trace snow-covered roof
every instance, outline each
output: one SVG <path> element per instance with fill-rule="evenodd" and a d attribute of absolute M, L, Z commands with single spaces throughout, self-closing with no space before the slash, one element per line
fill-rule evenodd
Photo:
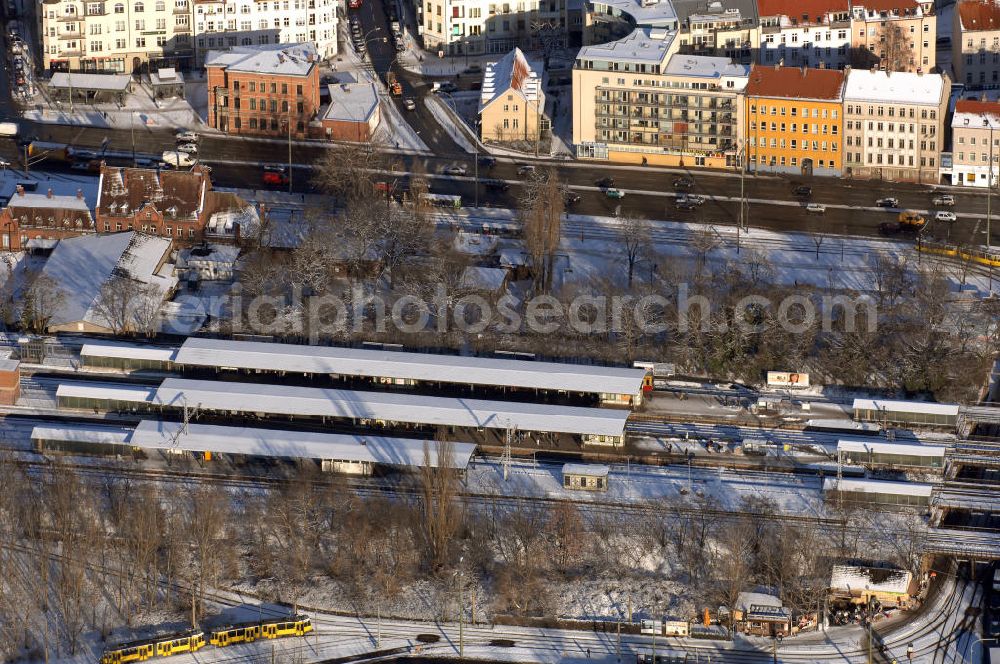
<path fill-rule="evenodd" d="M 745 612 L 749 611 L 751 606 L 760 606 L 781 607 L 783 604 L 780 598 L 770 593 L 745 591 L 739 593 L 735 607 L 737 610 Z"/>
<path fill-rule="evenodd" d="M 207 253 L 200 250 L 197 247 L 183 250 L 181 256 L 184 262 L 189 265 L 194 264 L 234 264 L 237 260 L 241 250 L 239 246 L 234 245 L 214 244 L 209 244 Z"/>
<path fill-rule="evenodd" d="M 8 203 L 9 207 L 26 208 L 70 209 L 89 213 L 90 209 L 87 203 L 82 196 L 40 194 L 36 193 L 14 194 Z"/>
<path fill-rule="evenodd" d="M 37 426 L 32 429 L 31 440 L 73 442 L 77 443 L 126 444 L 132 432 L 123 429 L 79 428 L 44 427 Z"/>
<path fill-rule="evenodd" d="M 85 382 L 87 383 L 63 383 L 58 386 L 56 392 L 57 398 L 76 398 L 114 400 L 132 403 L 148 403 L 152 401 L 157 391 L 157 387 L 114 383 Z"/>
<path fill-rule="evenodd" d="M 929 484 L 861 479 L 844 478 L 839 480 L 834 477 L 826 477 L 823 483 L 823 492 L 839 491 L 886 495 L 902 495 L 924 497 L 930 497 L 933 490 L 933 485 Z"/>
<path fill-rule="evenodd" d="M 150 79 L 152 85 L 182 85 L 184 82 L 183 74 L 174 68 L 161 68 L 155 71 L 151 71 L 149 75 Z"/>
<path fill-rule="evenodd" d="M 906 570 L 886 567 L 870 567 L 850 565 L 833 565 L 830 586 L 832 590 L 851 591 L 867 591 L 898 594 L 906 594 L 912 579 L 912 573 Z"/>
<path fill-rule="evenodd" d="M 610 467 L 606 465 L 596 464 L 589 464 L 567 463 L 562 466 L 562 473 L 564 476 L 569 475 L 593 477 L 608 477 L 610 471 Z"/>
<path fill-rule="evenodd" d="M 460 287 L 492 292 L 498 291 L 503 287 L 507 274 L 507 270 L 502 268 L 496 268 L 477 266 L 467 266 L 463 272 L 460 279 Z"/>
<path fill-rule="evenodd" d="M 18 370 L 20 363 L 18 360 L 12 359 L 8 357 L 0 359 L 0 372 L 12 372 Z"/>
<path fill-rule="evenodd" d="M 945 404 L 926 402 L 867 399 L 854 399 L 853 410 L 870 410 L 897 413 L 908 413 L 947 416 L 958 416 L 959 408 L 958 404 Z"/>
<path fill-rule="evenodd" d="M 74 88 L 80 90 L 98 90 L 122 92 L 126 91 L 131 83 L 132 77 L 128 74 L 103 74 L 55 72 L 49 83 L 49 88 Z"/>
<path fill-rule="evenodd" d="M 669 0 L 594 0 L 593 5 L 597 14 L 609 13 L 607 7 L 629 15 L 633 19 L 636 25 L 643 27 L 664 27 L 676 29 L 677 25 L 677 17 L 672 4 Z"/>
<path fill-rule="evenodd" d="M 669 52 L 672 43 L 678 33 L 660 28 L 647 28 L 639 27 L 628 35 L 616 41 L 585 46 L 577 53 L 577 60 L 591 60 L 601 62 L 618 62 L 661 63 Z"/>
<path fill-rule="evenodd" d="M 129 231 L 100 235 L 85 235 L 61 240 L 43 266 L 42 273 L 48 277 L 63 296 L 50 321 L 50 326 L 80 321 L 85 321 L 108 328 L 108 323 L 95 308 L 104 284 L 116 276 L 121 275 L 144 284 L 156 283 L 163 291 L 170 285 L 155 273 L 172 246 L 170 239 Z"/>
<path fill-rule="evenodd" d="M 165 362 L 172 362 L 176 356 L 177 349 L 133 344 L 121 344 L 94 342 L 83 345 L 80 352 L 81 358 L 93 357 L 135 359 Z"/>
<path fill-rule="evenodd" d="M 866 454 L 870 453 L 881 454 L 889 454 L 930 457 L 943 458 L 947 447 L 915 444 L 904 444 L 892 442 L 839 440 L 837 447 L 838 451 Z"/>
<path fill-rule="evenodd" d="M 226 367 L 254 370 L 358 376 L 371 378 L 388 377 L 420 381 L 588 393 L 639 394 L 645 374 L 643 369 L 432 354 L 410 352 L 195 338 L 188 338 L 177 353 L 176 363 L 187 366 Z"/>
<path fill-rule="evenodd" d="M 433 397 L 414 394 L 365 392 L 360 391 L 168 378 L 157 389 L 153 402 L 160 405 L 178 407 L 185 403 L 199 406 L 209 410 L 296 416 L 363 419 L 438 426 L 502 429 L 513 427 L 523 431 L 622 436 L 628 415 L 627 411 L 527 403 L 491 401 L 457 398 Z"/>
<path fill-rule="evenodd" d="M 956 103 L 951 126 L 955 128 L 963 128 L 967 127 L 971 129 L 978 128 L 989 130 L 1000 130 L 1000 102 L 972 100 L 958 100 Z"/>
<path fill-rule="evenodd" d="M 664 70 L 665 74 L 674 75 L 711 78 L 734 77 L 748 77 L 750 72 L 750 65 L 736 64 L 730 58 L 722 57 L 681 54 L 675 54 L 669 60 Z"/>
<path fill-rule="evenodd" d="M 944 86 L 944 78 L 939 74 L 924 74 L 912 72 L 899 72 L 873 71 L 865 69 L 852 69 L 848 75 L 843 99 L 848 102 L 875 102 L 913 104 L 921 104 L 935 107 L 940 103 Z"/>
<path fill-rule="evenodd" d="M 270 44 L 251 46 L 236 46 L 224 51 L 209 51 L 205 63 L 206 67 L 222 67 L 231 72 L 253 73 L 286 76 L 307 76 L 318 61 L 318 55 L 315 47 L 310 41 L 294 44 Z"/>
<path fill-rule="evenodd" d="M 425 446 L 428 453 L 427 459 L 432 467 L 438 467 L 438 445 L 436 441 L 365 435 L 334 434 L 194 424 L 189 424 L 186 433 L 181 433 L 183 423 L 143 420 L 136 428 L 129 442 L 134 446 L 156 449 L 180 449 L 186 451 L 309 459 L 325 459 L 419 468 L 425 465 Z M 451 443 L 450 467 L 465 469 L 476 449 L 472 443 Z"/>
<path fill-rule="evenodd" d="M 487 64 L 484 72 L 480 98 L 480 110 L 492 103 L 502 96 L 513 92 L 529 102 L 536 103 L 541 95 L 541 76 L 543 69 L 540 62 L 529 60 L 519 48 L 515 48 L 498 61 Z"/>
<path fill-rule="evenodd" d="M 323 117 L 328 120 L 368 123 L 377 110 L 379 102 L 378 92 L 373 82 L 366 81 L 354 83 L 335 83 L 327 85 L 330 96 L 330 103 Z"/>

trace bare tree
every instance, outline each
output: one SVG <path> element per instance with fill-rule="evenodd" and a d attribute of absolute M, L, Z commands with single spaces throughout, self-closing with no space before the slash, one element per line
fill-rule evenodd
<path fill-rule="evenodd" d="M 26 275 L 25 279 L 29 281 L 28 286 L 22 291 L 22 298 L 21 325 L 23 329 L 36 333 L 41 333 L 46 330 L 51 319 L 63 304 L 65 300 L 65 294 L 55 281 L 43 273 L 38 273 Z"/>
<path fill-rule="evenodd" d="M 374 196 L 377 171 L 386 170 L 390 160 L 372 144 L 351 144 L 327 151 L 323 158 L 318 162 L 314 182 L 319 188 L 346 201 L 366 199 Z"/>
<path fill-rule="evenodd" d="M 425 547 L 426 560 L 433 569 L 440 569 L 449 562 L 451 551 L 450 545 L 461 525 L 462 519 L 459 507 L 456 502 L 458 490 L 458 476 L 454 461 L 453 444 L 447 441 L 427 441 L 424 450 L 424 465 L 421 470 L 422 531 Z M 435 450 L 434 461 L 431 454 L 432 446 Z"/>
<path fill-rule="evenodd" d="M 650 222 L 643 217 L 629 215 L 620 218 L 620 232 L 623 244 L 623 249 L 626 258 L 628 271 L 628 288 L 632 287 L 635 268 L 641 257 L 650 251 L 652 243 Z"/>
<path fill-rule="evenodd" d="M 519 213 L 522 223 L 525 242 L 532 259 L 534 271 L 534 284 L 536 292 L 550 292 L 553 282 L 554 260 L 561 238 L 561 223 L 565 208 L 565 201 L 562 189 L 556 171 L 552 169 L 543 177 L 535 177 L 526 182 L 519 205 Z"/>
<path fill-rule="evenodd" d="M 913 50 L 909 35 L 902 28 L 899 21 L 889 20 L 883 29 L 881 36 L 883 47 L 881 55 L 881 66 L 888 72 L 909 71 L 913 64 Z"/>
<path fill-rule="evenodd" d="M 773 266 L 767 254 L 755 248 L 751 248 L 743 253 L 742 258 L 745 276 L 748 278 L 751 286 L 755 287 L 773 278 L 774 274 Z"/>
<path fill-rule="evenodd" d="M 162 293 L 154 284 L 144 284 L 123 275 L 117 275 L 103 284 L 93 306 L 96 313 L 113 333 L 118 335 L 130 332 L 140 331 L 147 332 L 156 320 L 156 314 L 162 301 Z"/>

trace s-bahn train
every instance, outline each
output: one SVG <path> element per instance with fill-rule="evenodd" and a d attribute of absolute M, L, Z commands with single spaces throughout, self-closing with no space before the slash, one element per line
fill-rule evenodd
<path fill-rule="evenodd" d="M 303 615 L 246 622 L 223 626 L 209 630 L 207 638 L 206 633 L 200 630 L 191 630 L 181 633 L 162 636 L 120 644 L 106 649 L 101 657 L 100 664 L 122 664 L 147 660 L 153 657 L 164 657 L 187 652 L 196 652 L 208 644 L 217 647 L 223 647 L 239 643 L 250 643 L 261 638 L 272 639 L 288 636 L 303 636 L 313 630 L 310 617 Z"/>

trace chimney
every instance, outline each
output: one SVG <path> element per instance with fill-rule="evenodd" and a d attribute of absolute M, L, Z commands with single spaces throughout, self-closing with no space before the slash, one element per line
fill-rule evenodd
<path fill-rule="evenodd" d="M 82 189 L 78 189 L 76 193 L 77 200 L 78 199 L 83 200 L 84 196 L 83 195 Z"/>
<path fill-rule="evenodd" d="M 47 198 L 52 199 L 53 197 L 53 190 L 50 188 L 48 188 L 47 193 Z"/>
<path fill-rule="evenodd" d="M 803 66 L 800 67 L 801 74 L 804 78 L 807 74 L 807 67 L 803 65 Z"/>
<path fill-rule="evenodd" d="M 775 71 L 779 70 L 781 67 L 783 60 L 779 60 L 779 62 L 775 63 L 774 68 Z"/>
<path fill-rule="evenodd" d="M 18 184 L 16 187 L 16 191 L 17 195 L 22 196 L 26 195 L 25 194 L 24 188 L 22 185 Z"/>

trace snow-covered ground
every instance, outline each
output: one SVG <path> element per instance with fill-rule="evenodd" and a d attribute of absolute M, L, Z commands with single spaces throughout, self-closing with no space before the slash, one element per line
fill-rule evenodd
<path fill-rule="evenodd" d="M 115 129 L 170 128 L 205 129 L 203 119 L 187 100 L 179 98 L 155 100 L 145 83 L 134 86 L 134 91 L 126 96 L 124 108 L 115 103 L 87 105 L 62 103 L 49 102 L 40 95 L 35 98 L 34 107 L 24 111 L 24 118 L 38 122 L 53 124 L 82 125 Z M 205 81 L 201 79 L 186 83 L 186 89 L 205 87 Z M 197 95 L 195 101 L 207 99 L 207 90 L 204 97 Z"/>
<path fill-rule="evenodd" d="M 476 153 L 476 148 L 467 135 L 468 127 L 463 128 L 458 125 L 462 121 L 455 112 L 445 108 L 445 102 L 435 95 L 428 95 L 424 100 L 425 105 L 444 130 L 460 148 L 469 153 Z"/>

